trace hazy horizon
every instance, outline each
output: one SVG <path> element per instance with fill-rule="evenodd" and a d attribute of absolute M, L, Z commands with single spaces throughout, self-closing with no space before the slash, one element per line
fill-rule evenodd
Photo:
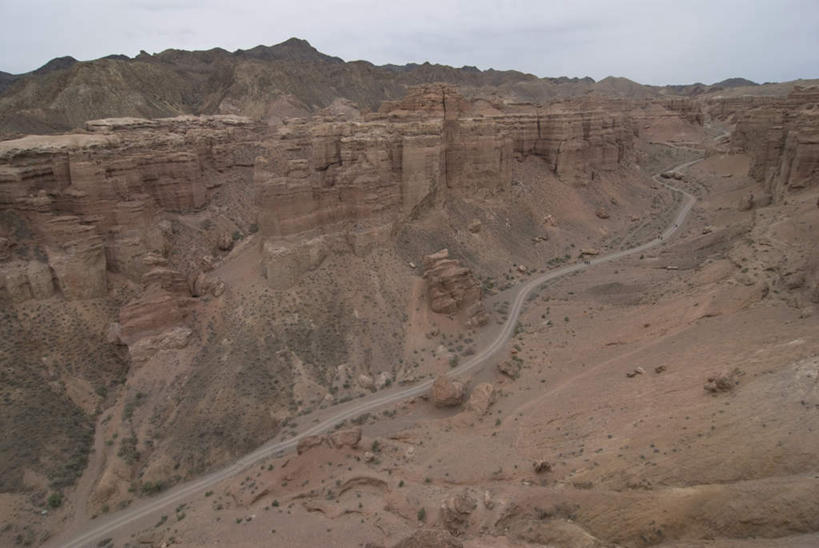
<path fill-rule="evenodd" d="M 175 0 L 169 1 L 79 0 L 67 5 L 42 0 L 0 0 L 0 13 L 7 29 L 0 37 L 0 70 L 14 74 L 29 72 L 58 57 L 71 56 L 80 60 L 91 60 L 113 54 L 137 55 L 141 49 L 154 54 L 168 49 L 205 50 L 219 47 L 230 51 L 280 43 L 291 37 L 303 38 L 321 52 L 347 60 L 365 60 L 378 65 L 428 62 L 458 67 L 466 65 L 483 69 L 516 70 L 544 77 L 591 77 L 598 81 L 608 76 L 624 77 L 643 84 L 664 85 L 717 82 L 738 76 L 760 83 L 819 77 L 819 35 L 812 24 L 819 19 L 819 3 L 808 0 L 761 1 L 750 4 L 734 0 L 685 2 L 628 0 L 616 3 L 592 0 L 571 3 L 504 0 L 495 1 L 419 2 L 412 6 L 387 6 L 371 0 L 308 0 L 295 4 L 250 0 L 226 7 L 214 0 Z"/>

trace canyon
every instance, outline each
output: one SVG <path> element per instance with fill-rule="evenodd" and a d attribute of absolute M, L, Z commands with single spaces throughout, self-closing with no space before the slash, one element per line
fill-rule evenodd
<path fill-rule="evenodd" d="M 64 545 L 85 529 L 231 464 L 267 443 L 285 441 L 352 404 L 435 379 L 432 391 L 348 419 L 333 433 L 299 440 L 297 453 L 277 454 L 170 509 L 129 521 L 113 535 L 117 545 L 214 544 L 361 545 L 380 546 L 702 546 L 756 546 L 755 536 L 789 547 L 817 541 L 816 450 L 817 306 L 819 302 L 819 87 L 799 83 L 666 88 L 422 65 L 399 70 L 325 56 L 299 40 L 238 53 L 170 51 L 138 58 L 59 63 L 47 71 L 15 78 L 0 94 L 0 311 L 2 382 L 0 507 L 2 543 Z M 106 71 L 165 71 L 176 67 L 162 107 L 145 102 L 131 83 L 125 103 L 80 100 L 64 94 L 47 106 L 30 103 Z M 662 246 L 606 263 L 594 259 L 654 241 L 674 222 L 684 199 L 666 183 L 697 198 L 691 213 Z M 526 282 L 561 266 L 590 263 L 589 269 L 537 286 L 511 325 L 509 302 Z M 444 376 L 479 352 L 508 325 L 514 333 L 494 358 L 453 383 Z M 295 84 L 305 72 L 318 82 Z M 259 78 L 283 89 L 258 88 Z"/>

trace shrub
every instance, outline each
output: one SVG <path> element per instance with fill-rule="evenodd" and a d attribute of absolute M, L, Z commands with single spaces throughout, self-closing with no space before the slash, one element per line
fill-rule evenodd
<path fill-rule="evenodd" d="M 62 505 L 63 497 L 62 493 L 58 492 L 55 492 L 48 496 L 47 503 L 50 508 L 58 508 Z"/>
<path fill-rule="evenodd" d="M 417 513 L 417 517 L 418 521 L 422 521 L 422 522 L 426 520 L 426 514 L 425 507 L 424 509 L 423 507 L 419 509 Z"/>

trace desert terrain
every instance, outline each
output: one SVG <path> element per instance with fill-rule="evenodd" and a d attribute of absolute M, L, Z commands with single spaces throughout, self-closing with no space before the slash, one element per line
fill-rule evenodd
<path fill-rule="evenodd" d="M 612 546 L 735 547 L 819 545 L 819 102 L 815 81 L 757 85 L 739 78 L 712 85 L 648 87 L 623 79 L 569 79 L 433 65 L 381 66 L 343 61 L 295 40 L 245 51 L 169 52 L 83 62 L 62 58 L 32 73 L 0 80 L 0 227 L 0 546 L 365 546 L 369 547 Z M 143 86 L 151 78 L 164 82 L 157 90 Z"/>

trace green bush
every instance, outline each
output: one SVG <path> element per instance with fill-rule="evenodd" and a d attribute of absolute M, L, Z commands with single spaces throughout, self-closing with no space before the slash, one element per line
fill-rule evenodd
<path fill-rule="evenodd" d="M 58 508 L 62 505 L 63 497 L 62 493 L 58 492 L 55 492 L 48 496 L 47 503 L 50 508 Z"/>

